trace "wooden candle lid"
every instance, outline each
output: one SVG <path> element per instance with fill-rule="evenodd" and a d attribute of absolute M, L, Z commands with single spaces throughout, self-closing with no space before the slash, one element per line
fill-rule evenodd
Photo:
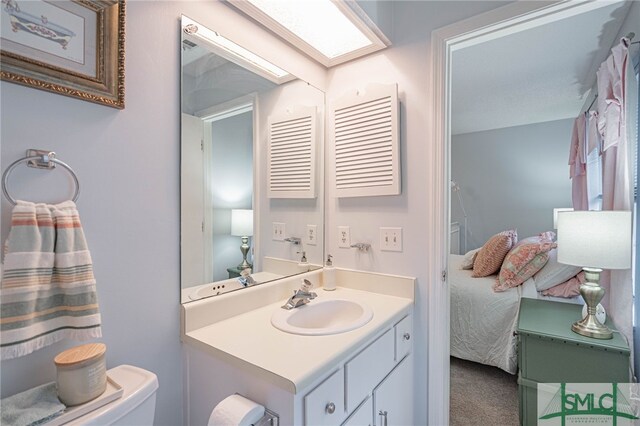
<path fill-rule="evenodd" d="M 55 365 L 60 366 L 69 366 L 83 362 L 95 359 L 105 354 L 106 350 L 106 345 L 102 343 L 92 343 L 79 346 L 63 351 L 54 358 Z"/>

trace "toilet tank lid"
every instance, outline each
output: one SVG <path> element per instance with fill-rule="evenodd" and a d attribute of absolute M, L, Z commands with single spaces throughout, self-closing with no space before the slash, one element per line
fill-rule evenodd
<path fill-rule="evenodd" d="M 133 400 L 126 403 L 140 403 L 154 393 L 158 388 L 158 383 L 157 376 L 151 372 L 141 368 L 129 365 L 121 365 L 108 370 L 107 374 L 110 378 L 123 387 L 123 394 L 121 400 Z"/>
<path fill-rule="evenodd" d="M 123 395 L 119 398 L 68 423 L 68 425 L 101 424 L 111 424 L 142 404 L 158 390 L 158 383 L 157 376 L 153 373 L 138 367 L 127 365 L 120 365 L 107 371 L 107 375 L 114 381 L 123 388 Z"/>

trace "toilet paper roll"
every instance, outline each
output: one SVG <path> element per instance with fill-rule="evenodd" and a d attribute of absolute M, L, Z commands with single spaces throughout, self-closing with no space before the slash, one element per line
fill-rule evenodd
<path fill-rule="evenodd" d="M 239 395 L 231 395 L 220 402 L 213 410 L 210 416 L 208 426 L 249 426 L 255 423 L 263 417 L 266 409 L 261 405 Z"/>

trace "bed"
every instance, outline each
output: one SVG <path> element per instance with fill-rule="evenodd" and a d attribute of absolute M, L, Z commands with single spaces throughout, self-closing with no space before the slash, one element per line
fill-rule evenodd
<path fill-rule="evenodd" d="M 496 278 L 494 275 L 482 278 L 471 278 L 472 270 L 462 270 L 461 266 L 464 256 L 451 254 L 449 258 L 448 274 L 450 289 L 450 342 L 451 356 L 501 368 L 508 373 L 515 374 L 517 370 L 517 357 L 516 338 L 514 334 L 518 316 L 519 302 L 522 297 L 534 298 L 582 304 L 582 298 L 578 296 L 572 299 L 544 296 L 536 290 L 534 278 L 530 278 L 521 285 L 503 292 L 494 292 L 492 286 Z"/>

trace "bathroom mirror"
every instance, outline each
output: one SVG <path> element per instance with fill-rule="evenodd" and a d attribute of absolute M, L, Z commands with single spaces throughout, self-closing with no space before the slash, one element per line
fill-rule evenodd
<path fill-rule="evenodd" d="M 323 215 L 324 93 L 287 72 L 287 64 L 271 64 L 216 32 L 182 15 L 181 49 L 181 302 L 184 303 L 244 288 L 321 267 L 323 259 L 324 220 Z M 310 191 L 299 191 L 300 185 L 309 187 Z"/>

